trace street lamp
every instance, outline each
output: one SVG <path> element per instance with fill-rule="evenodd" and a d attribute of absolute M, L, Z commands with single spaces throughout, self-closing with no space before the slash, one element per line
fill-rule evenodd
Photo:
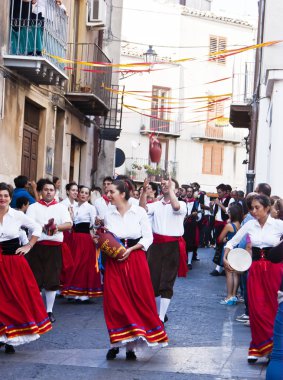
<path fill-rule="evenodd" d="M 157 53 L 153 49 L 153 45 L 149 45 L 149 47 L 147 51 L 143 54 L 145 62 L 150 63 L 152 63 L 156 62 L 157 57 Z"/>

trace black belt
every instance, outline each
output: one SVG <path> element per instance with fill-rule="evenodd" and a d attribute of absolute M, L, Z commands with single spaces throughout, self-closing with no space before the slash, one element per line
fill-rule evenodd
<path fill-rule="evenodd" d="M 140 238 L 134 239 L 120 239 L 120 240 L 125 247 L 128 248 L 135 246 L 140 241 L 141 237 Z"/>
<path fill-rule="evenodd" d="M 79 223 L 73 226 L 73 231 L 77 233 L 88 233 L 89 235 L 90 231 L 90 223 L 82 222 L 84 223 Z"/>
<path fill-rule="evenodd" d="M 268 254 L 272 247 L 266 247 L 262 248 L 256 247 L 252 247 L 252 261 L 254 261 L 265 260 L 270 261 Z"/>
<path fill-rule="evenodd" d="M 19 238 L 15 238 L 15 239 L 8 240 L 0 242 L 0 245 L 2 252 L 3 255 L 15 255 L 15 252 L 20 246 Z"/>

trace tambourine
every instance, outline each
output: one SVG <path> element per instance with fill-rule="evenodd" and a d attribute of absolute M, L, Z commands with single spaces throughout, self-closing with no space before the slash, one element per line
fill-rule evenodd
<path fill-rule="evenodd" d="M 229 264 L 235 271 L 239 272 L 243 272 L 247 271 L 250 267 L 252 263 L 252 259 L 250 253 L 244 249 L 240 248 L 234 248 L 228 253 L 227 260 Z"/>
<path fill-rule="evenodd" d="M 98 248 L 100 248 L 103 253 L 112 258 L 117 260 L 122 258 L 124 253 L 126 252 L 126 248 L 125 247 L 116 235 L 109 231 L 103 227 L 101 227 L 96 230 L 96 234 L 98 238 Z"/>

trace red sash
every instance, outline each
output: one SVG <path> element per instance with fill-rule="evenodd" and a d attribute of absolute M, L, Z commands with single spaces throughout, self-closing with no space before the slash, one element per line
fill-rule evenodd
<path fill-rule="evenodd" d="M 154 233 L 153 234 L 153 242 L 154 244 L 158 244 L 176 241 L 178 241 L 179 245 L 180 260 L 179 262 L 178 277 L 186 277 L 188 271 L 187 262 L 186 245 L 185 241 L 182 236 L 177 237 L 175 236 L 171 236 L 161 235 Z"/>

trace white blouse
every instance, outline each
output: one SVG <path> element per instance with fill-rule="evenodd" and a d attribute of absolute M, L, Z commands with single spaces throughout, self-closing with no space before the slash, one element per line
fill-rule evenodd
<path fill-rule="evenodd" d="M 85 223 L 90 223 L 90 226 L 93 226 L 95 223 L 95 219 L 97 215 L 97 214 L 96 210 L 94 206 L 87 202 L 85 202 L 80 205 L 77 206 L 74 210 L 74 224 Z"/>
<path fill-rule="evenodd" d="M 10 206 L 8 212 L 4 215 L 2 225 L 0 222 L 0 242 L 13 239 L 20 237 L 20 227 L 24 227 L 29 229 L 31 235 L 39 237 L 41 236 L 42 229 L 40 225 L 35 222 L 30 218 L 20 211 L 13 209 Z"/>
<path fill-rule="evenodd" d="M 143 245 L 145 251 L 152 244 L 153 238 L 151 227 L 146 212 L 143 208 L 138 206 L 132 205 L 130 209 L 122 216 L 119 212 L 115 206 L 109 209 L 105 216 L 104 221 L 105 226 L 113 233 L 117 236 L 122 239 L 137 239 L 141 237 L 139 243 Z"/>
<path fill-rule="evenodd" d="M 237 245 L 242 239 L 245 235 L 249 234 L 252 246 L 260 248 L 268 247 L 272 247 L 278 244 L 283 233 L 283 221 L 279 219 L 275 219 L 270 216 L 269 215 L 263 227 L 260 226 L 259 222 L 255 219 L 249 221 L 243 225 L 232 239 L 227 242 L 226 247 L 227 248 L 231 249 Z"/>
<path fill-rule="evenodd" d="M 62 204 L 66 206 L 67 208 L 72 207 L 73 209 L 78 206 L 78 202 L 76 201 L 75 201 L 72 203 L 71 203 L 69 198 L 67 196 L 65 199 L 60 202 L 60 204 Z"/>

